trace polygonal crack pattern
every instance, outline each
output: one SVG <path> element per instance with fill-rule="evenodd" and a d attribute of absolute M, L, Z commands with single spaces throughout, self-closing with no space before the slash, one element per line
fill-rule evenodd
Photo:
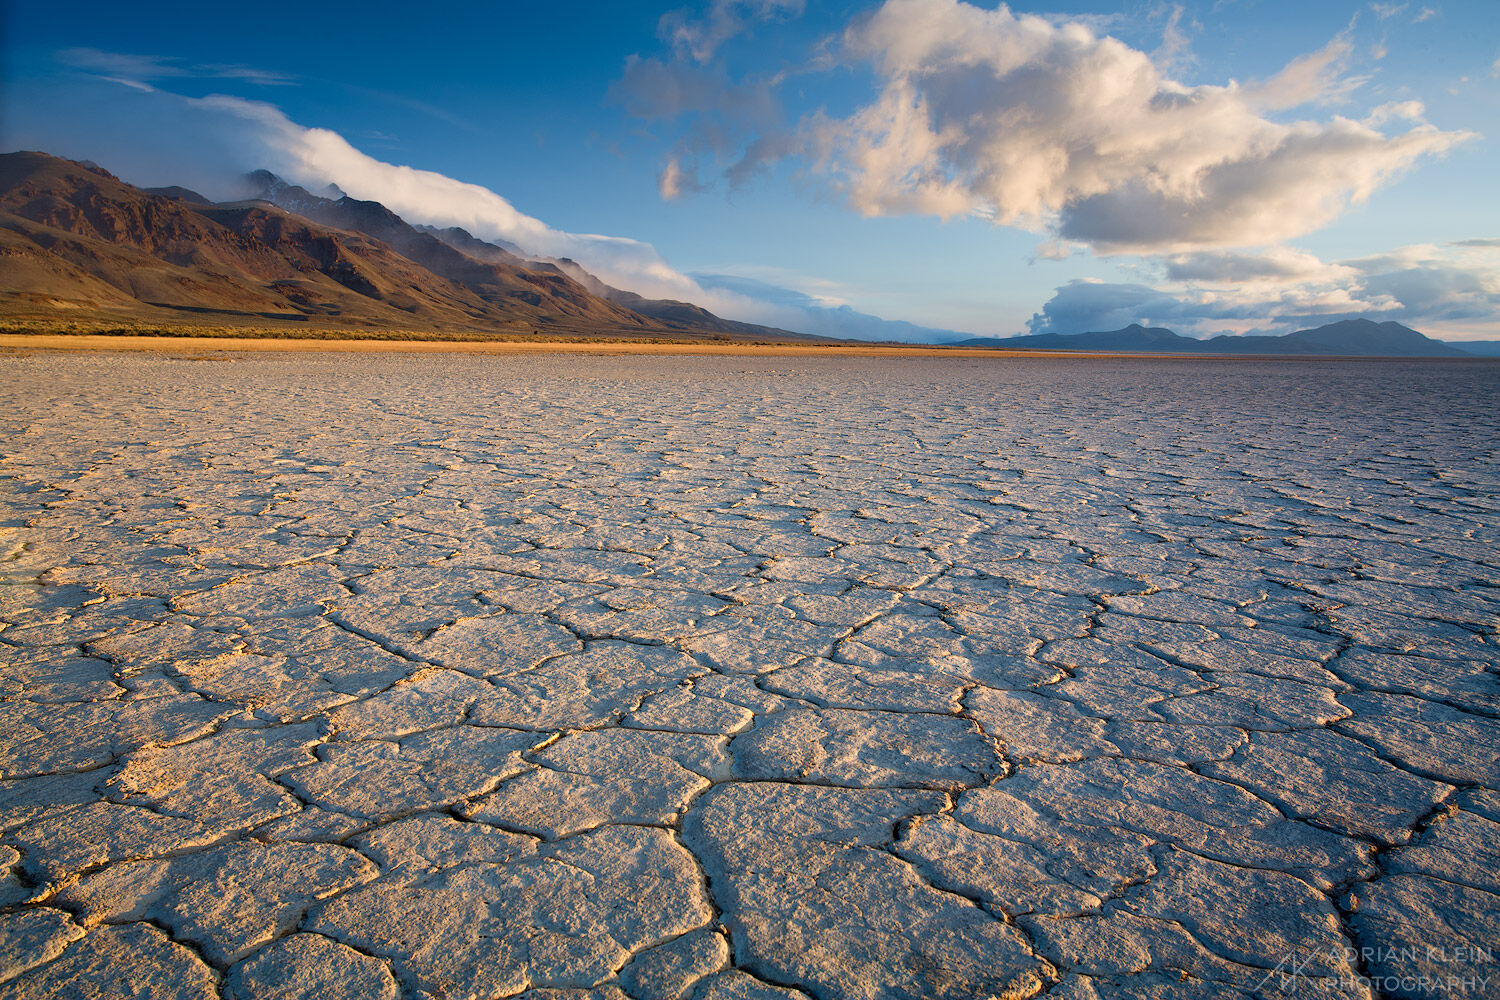
<path fill-rule="evenodd" d="M 971 998 L 1500 996 L 1500 646 L 1499 385 L 1490 366 L 1458 364 L 378 355 L 13 355 L 0 361 L 0 994 L 6 997 L 435 998 Z"/>

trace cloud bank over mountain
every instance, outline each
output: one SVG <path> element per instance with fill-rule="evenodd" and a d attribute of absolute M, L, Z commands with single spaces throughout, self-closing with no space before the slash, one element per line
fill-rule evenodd
<path fill-rule="evenodd" d="M 802 312 L 784 302 L 755 299 L 724 288 L 707 288 L 668 264 L 651 244 L 631 238 L 563 231 L 523 212 L 491 189 L 431 171 L 387 162 L 361 151 L 335 130 L 303 126 L 271 103 L 230 96 L 187 97 L 154 86 L 156 61 L 94 53 L 88 61 L 103 73 L 84 89 L 86 101 L 75 91 L 66 95 L 37 93 L 34 100 L 13 102 L 6 138 L 17 145 L 105 163 L 127 180 L 144 185 L 179 184 L 223 201 L 246 196 L 242 178 L 249 167 L 260 167 L 312 190 L 334 185 L 356 199 L 378 201 L 409 221 L 441 227 L 458 226 L 483 239 L 500 239 L 520 246 L 533 255 L 574 258 L 608 283 L 649 297 L 690 301 L 729 318 L 797 330 L 808 325 Z M 137 70 L 146 79 L 114 75 L 125 69 Z"/>
<path fill-rule="evenodd" d="M 943 343 L 965 338 L 970 335 L 958 331 L 887 319 L 856 310 L 847 303 L 820 291 L 816 294 L 742 274 L 696 273 L 692 276 L 705 288 L 736 293 L 755 300 L 779 305 L 791 310 L 798 316 L 799 332 L 834 338 L 932 343 Z M 773 274 L 776 281 L 796 283 L 795 275 Z"/>
<path fill-rule="evenodd" d="M 1500 240 L 1473 240 L 1440 245 L 1416 245 L 1377 255 L 1327 263 L 1308 253 L 1279 249 L 1265 254 L 1216 252 L 1180 255 L 1165 259 L 1160 284 L 1075 280 L 1060 287 L 1028 324 L 1029 333 L 1074 333 L 1086 330 L 1110 330 L 1133 322 L 1170 326 L 1184 334 L 1202 336 L 1228 331 L 1240 333 L 1283 333 L 1295 328 L 1360 317 L 1419 324 L 1441 330 L 1446 337 L 1492 333 L 1500 308 Z"/>

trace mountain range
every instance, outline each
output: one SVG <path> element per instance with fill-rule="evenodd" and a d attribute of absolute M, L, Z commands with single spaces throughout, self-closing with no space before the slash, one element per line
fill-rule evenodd
<path fill-rule="evenodd" d="M 641 337 L 720 337 L 785 340 L 810 339 L 787 331 L 729 321 L 689 303 L 651 300 L 606 286 L 573 262 L 525 259 L 515 247 L 480 241 L 462 231 L 416 228 L 379 203 L 349 198 L 335 189 L 316 195 L 261 171 L 247 176 L 250 198 L 217 204 L 186 188 L 139 189 L 96 166 L 33 152 L 0 154 L 0 318 L 57 320 L 61 318 L 137 325 L 199 323 L 234 326 L 364 329 L 490 335 L 545 333 Z"/>
<path fill-rule="evenodd" d="M 481 240 L 463 229 L 413 225 L 378 202 L 353 199 L 333 185 L 315 193 L 261 170 L 246 175 L 243 199 L 217 203 L 186 187 L 137 188 L 91 163 L 70 161 L 38 152 L 0 153 L 0 320 L 54 324 L 61 320 L 135 328 L 201 325 L 310 331 L 356 330 L 475 338 L 542 333 L 579 336 L 834 341 L 847 337 L 909 340 L 1006 349 L 1233 355 L 1330 355 L 1461 357 L 1469 353 L 1396 323 L 1354 319 L 1280 336 L 1221 336 L 1199 341 L 1160 327 L 1133 325 L 1115 331 L 964 339 L 945 331 L 860 314 L 844 307 L 819 311 L 819 337 L 725 319 L 691 302 L 653 299 L 605 283 L 572 259 L 540 256 L 510 242 Z M 744 291 L 731 276 L 707 276 L 711 286 Z M 1473 354 L 1494 355 L 1500 345 L 1477 341 Z"/>
<path fill-rule="evenodd" d="M 1452 345 L 1428 337 L 1401 324 L 1360 318 L 1341 321 L 1280 336 L 1218 336 L 1202 340 L 1182 336 L 1167 328 L 1131 325 L 1118 330 L 1075 334 L 1048 333 L 1004 338 L 971 338 L 954 342 L 955 346 L 976 346 L 1003 349 L 1230 355 L 1430 357 L 1464 357 L 1473 355 Z"/>

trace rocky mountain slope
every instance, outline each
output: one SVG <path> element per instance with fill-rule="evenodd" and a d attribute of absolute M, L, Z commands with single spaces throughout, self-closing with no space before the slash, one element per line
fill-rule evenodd
<path fill-rule="evenodd" d="M 716 335 L 786 339 L 796 335 L 747 324 L 728 324 L 711 314 L 649 315 L 596 293 L 558 267 L 538 267 L 493 244 L 479 258 L 407 223 L 380 203 L 319 196 L 258 173 L 262 197 L 215 205 L 186 188 L 141 190 L 97 167 L 31 151 L 0 156 L 0 316 L 29 319 L 358 328 L 486 334 L 549 333 L 643 336 Z"/>

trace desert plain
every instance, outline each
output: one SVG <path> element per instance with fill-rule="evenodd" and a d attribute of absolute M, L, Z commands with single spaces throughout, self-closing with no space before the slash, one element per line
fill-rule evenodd
<path fill-rule="evenodd" d="M 0 997 L 445 998 L 1167 998 L 1500 996 L 1500 544 L 1500 367 L 1482 362 L 1202 361 L 741 353 L 288 353 L 281 351 L 54 352 L 37 343 L 0 357 Z"/>

